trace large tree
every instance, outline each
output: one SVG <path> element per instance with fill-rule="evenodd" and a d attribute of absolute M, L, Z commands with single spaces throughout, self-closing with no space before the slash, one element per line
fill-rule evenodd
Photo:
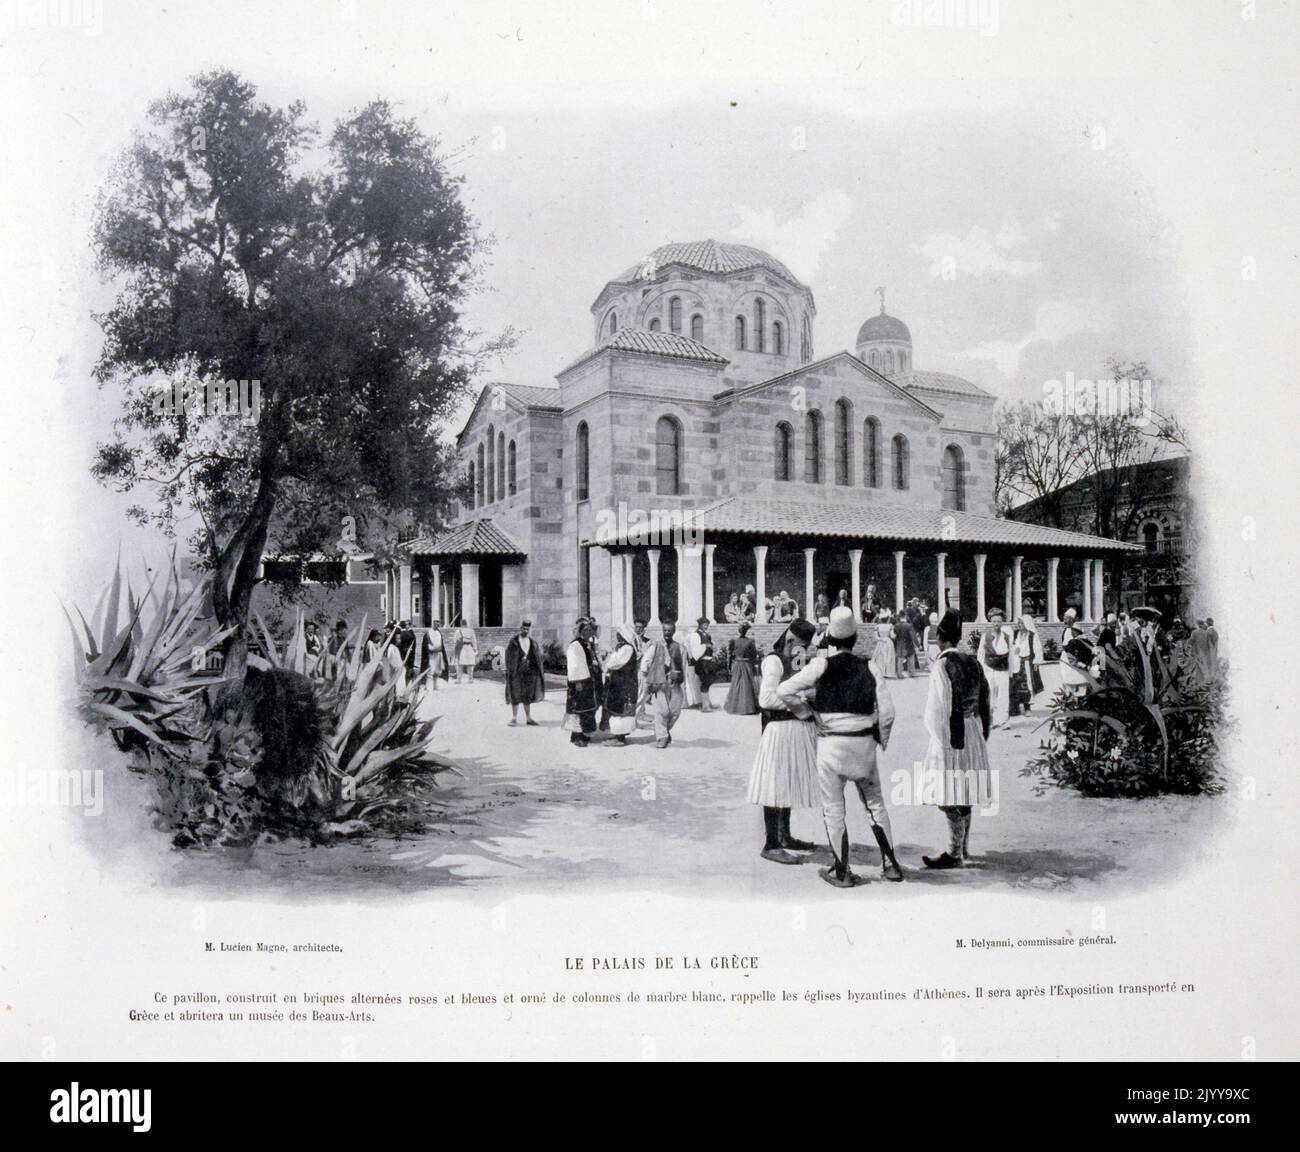
<path fill-rule="evenodd" d="M 444 421 L 465 394 L 484 359 L 510 339 L 481 343 L 461 323 L 464 298 L 476 286 L 484 244 L 434 141 L 380 100 L 341 120 L 322 142 L 300 102 L 278 109 L 259 100 L 252 85 L 226 70 L 196 76 L 188 91 L 157 100 L 103 190 L 93 241 L 104 273 L 116 283 L 116 301 L 98 319 L 106 336 L 95 375 L 123 393 L 112 441 L 100 445 L 92 470 L 101 481 L 127 491 L 143 484 L 153 495 L 153 508 L 136 505 L 133 514 L 171 531 L 195 521 L 190 544 L 213 573 L 213 609 L 222 626 L 237 626 L 227 650 L 227 668 L 242 672 L 250 599 L 264 551 L 299 556 L 330 549 L 345 515 L 353 515 L 369 547 L 393 538 L 392 525 L 413 515 L 420 523 L 436 522 L 456 488 L 453 457 L 440 436 Z M 160 398 L 180 382 L 201 388 L 227 381 L 258 382 L 260 412 L 169 411 Z"/>

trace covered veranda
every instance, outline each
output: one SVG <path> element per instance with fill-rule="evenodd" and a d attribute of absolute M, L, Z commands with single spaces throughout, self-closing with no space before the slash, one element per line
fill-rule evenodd
<path fill-rule="evenodd" d="M 886 607 L 896 611 L 915 598 L 929 606 L 953 608 L 969 624 L 981 623 L 995 605 L 1013 618 L 1028 613 L 1046 623 L 1058 623 L 1066 607 L 1074 607 L 1083 621 L 1099 621 L 1108 609 L 1106 559 L 1136 546 L 1101 538 L 970 513 L 869 508 L 821 503 L 731 498 L 658 532 L 655 525 L 600 542 L 610 567 L 609 604 L 592 603 L 591 610 L 605 624 L 631 619 L 693 621 L 702 615 L 725 630 L 725 608 L 731 594 L 754 588 L 758 625 L 780 622 L 766 605 L 784 592 L 793 602 L 792 614 L 813 618 L 819 597 L 833 605 L 844 590 L 860 621 Z"/>

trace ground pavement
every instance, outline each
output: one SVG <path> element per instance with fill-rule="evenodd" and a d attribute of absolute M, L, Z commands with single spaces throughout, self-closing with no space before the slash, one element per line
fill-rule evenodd
<path fill-rule="evenodd" d="M 370 870 L 378 867 L 377 853 L 407 883 L 522 891 L 628 888 L 794 899 L 810 885 L 822 888 L 815 871 L 831 859 L 824 846 L 803 866 L 783 866 L 761 860 L 761 810 L 745 800 L 747 780 L 760 733 L 758 717 L 684 711 L 667 749 L 656 750 L 650 730 L 639 730 L 624 748 L 598 742 L 575 748 L 562 728 L 563 692 L 553 691 L 534 711 L 539 727 L 511 727 L 500 681 L 478 679 L 474 684 L 446 684 L 426 700 L 428 713 L 440 715 L 435 746 L 462 761 L 466 773 L 445 786 L 446 808 L 424 834 L 371 851 Z M 897 854 L 909 877 L 903 885 L 872 883 L 871 887 L 1008 885 L 1043 891 L 1145 882 L 1206 848 L 1208 827 L 1228 805 L 1222 798 L 1172 797 L 1141 801 L 1095 800 L 1053 787 L 1039 793 L 1020 770 L 1046 732 L 1043 708 L 993 733 L 989 746 L 998 786 L 998 807 L 974 820 L 971 836 L 972 867 L 938 874 L 924 869 L 919 856 L 945 847 L 945 821 L 935 808 L 915 802 L 912 767 L 924 754 L 926 739 L 920 719 L 926 688 L 925 676 L 888 682 L 899 714 L 883 764 Z M 849 794 L 849 827 L 856 869 L 878 882 L 879 857 L 858 798 Z M 792 831 L 803 840 L 826 842 L 819 810 L 795 810 Z M 726 685 L 715 685 L 712 695 L 721 701 Z"/>

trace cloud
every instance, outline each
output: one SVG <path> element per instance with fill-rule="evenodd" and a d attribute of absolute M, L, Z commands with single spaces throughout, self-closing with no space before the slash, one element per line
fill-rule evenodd
<path fill-rule="evenodd" d="M 1012 258 L 1005 253 L 1024 244 L 1026 237 L 1019 225 L 1009 218 L 1003 222 L 996 235 L 991 237 L 987 229 L 974 225 L 964 238 L 948 233 L 936 233 L 927 238 L 917 250 L 930 261 L 929 271 L 932 276 L 950 279 L 955 275 L 971 275 L 979 277 L 991 272 L 1015 276 L 1027 276 L 1039 270 L 1039 262 Z"/>
<path fill-rule="evenodd" d="M 1033 329 L 1019 340 L 991 340 L 955 353 L 958 358 L 992 361 L 1007 377 L 1014 376 L 1019 368 L 1022 355 L 1029 346 L 1039 342 L 1058 343 L 1075 335 L 1104 331 L 1111 323 L 1109 309 L 1099 305 L 1084 307 L 1060 301 L 1051 301 L 1040 305 L 1037 310 Z"/>
<path fill-rule="evenodd" d="M 778 224 L 774 210 L 738 206 L 739 222 L 730 234 L 737 239 L 768 251 L 786 263 L 794 274 L 806 282 L 812 279 L 823 255 L 852 211 L 852 201 L 845 192 L 837 189 L 822 193 L 804 205 L 799 214 Z"/>

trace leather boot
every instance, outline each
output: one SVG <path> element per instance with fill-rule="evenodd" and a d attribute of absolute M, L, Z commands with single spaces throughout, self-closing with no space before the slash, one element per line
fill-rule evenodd
<path fill-rule="evenodd" d="M 763 859 L 782 864 L 797 864 L 801 862 L 800 858 L 785 850 L 781 843 L 779 814 L 781 810 L 774 807 L 764 806 L 763 811 L 765 834 L 765 845 L 760 854 Z"/>
<path fill-rule="evenodd" d="M 901 882 L 904 877 L 884 828 L 878 824 L 872 823 L 872 830 L 881 852 L 882 860 L 882 877 L 887 880 Z"/>
<path fill-rule="evenodd" d="M 963 832 L 969 817 L 963 817 L 962 810 L 957 806 L 942 808 L 948 823 L 949 837 L 949 849 L 936 857 L 922 856 L 925 866 L 934 869 L 943 869 L 958 868 L 962 866 Z"/>
<path fill-rule="evenodd" d="M 781 847 L 789 851 L 808 852 L 814 851 L 817 846 L 811 843 L 793 838 L 790 831 L 791 809 L 787 807 L 776 809 L 778 816 L 778 824 Z"/>
<path fill-rule="evenodd" d="M 836 858 L 834 864 L 819 870 L 819 876 L 833 886 L 845 888 L 854 886 L 860 882 L 860 878 L 853 873 L 849 866 L 849 842 L 847 831 L 842 834 L 839 850 L 836 851 L 833 842 L 831 846 Z"/>
<path fill-rule="evenodd" d="M 962 839 L 961 844 L 961 857 L 964 862 L 970 859 L 969 844 L 969 836 L 972 818 L 972 812 L 968 809 L 963 815 Z"/>

